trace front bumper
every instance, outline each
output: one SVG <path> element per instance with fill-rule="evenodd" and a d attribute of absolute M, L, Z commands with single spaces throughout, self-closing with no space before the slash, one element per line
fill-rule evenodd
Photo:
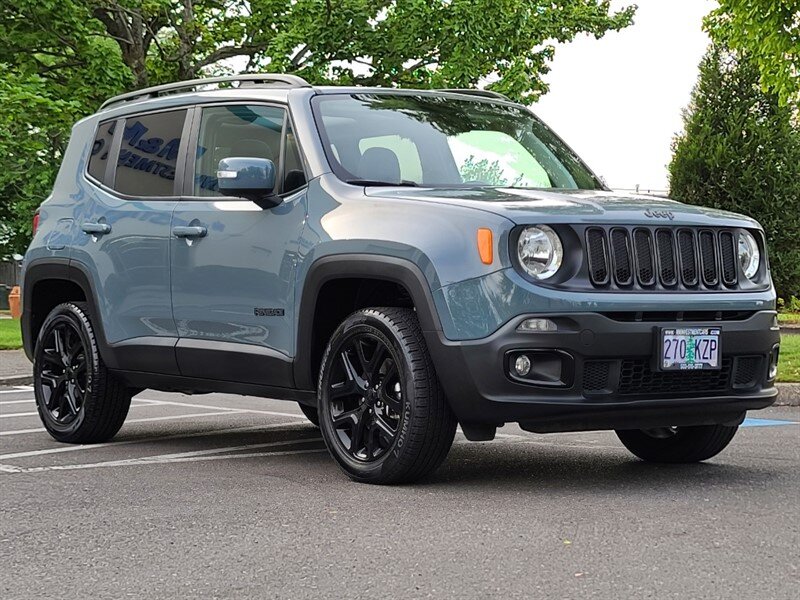
<path fill-rule="evenodd" d="M 523 428 L 541 432 L 582 430 L 640 428 L 740 422 L 747 410 L 765 408 L 773 403 L 777 394 L 773 381 L 767 380 L 770 355 L 780 339 L 773 311 L 757 311 L 743 314 L 721 316 L 721 320 L 638 320 L 632 315 L 591 313 L 522 315 L 510 321 L 489 337 L 478 340 L 453 342 L 434 332 L 427 332 L 427 340 L 441 383 L 453 409 L 461 424 L 495 426 L 518 421 Z M 718 371 L 660 373 L 652 365 L 658 330 L 663 327 L 715 327 L 721 329 L 722 369 Z M 564 368 L 559 382 L 533 384 L 516 380 L 510 374 L 510 358 L 519 350 L 544 352 L 544 358 L 554 353 L 564 357 Z M 551 319 L 558 324 L 558 331 L 535 333 L 517 332 L 518 325 L 528 317 Z"/>

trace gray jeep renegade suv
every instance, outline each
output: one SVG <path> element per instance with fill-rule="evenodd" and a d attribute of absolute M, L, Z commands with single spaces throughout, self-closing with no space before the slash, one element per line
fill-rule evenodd
<path fill-rule="evenodd" d="M 332 456 L 353 480 L 378 483 L 411 481 L 430 473 L 445 459 L 459 423 L 468 440 L 491 440 L 497 427 L 513 421 L 532 433 L 614 428 L 625 447 L 646 461 L 690 462 L 712 458 L 729 443 L 748 410 L 763 408 L 774 402 L 779 338 L 764 236 L 758 223 L 747 217 L 651 197 L 612 193 L 557 136 L 525 108 L 491 92 L 312 87 L 293 75 L 258 75 L 189 81 L 111 98 L 98 113 L 76 124 L 53 191 L 38 212 L 38 229 L 25 259 L 23 335 L 26 352 L 34 363 L 36 400 L 43 423 L 55 439 L 76 444 L 111 439 L 124 422 L 132 395 L 145 388 L 194 393 L 220 391 L 297 401 L 310 420 L 319 426 Z"/>

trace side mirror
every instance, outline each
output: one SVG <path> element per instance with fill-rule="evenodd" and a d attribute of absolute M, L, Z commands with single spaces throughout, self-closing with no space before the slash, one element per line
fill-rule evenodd
<path fill-rule="evenodd" d="M 278 206 L 283 201 L 274 192 L 276 177 L 276 169 L 274 163 L 269 159 L 246 157 L 231 157 L 220 160 L 217 173 L 219 191 L 227 196 L 241 197 L 253 202 L 263 209 L 269 209 Z"/>

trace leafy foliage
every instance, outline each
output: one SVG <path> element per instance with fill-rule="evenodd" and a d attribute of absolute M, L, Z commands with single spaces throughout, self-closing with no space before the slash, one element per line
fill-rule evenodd
<path fill-rule="evenodd" d="M 760 80 L 764 90 L 771 90 L 777 94 L 781 102 L 800 107 L 800 0 L 719 0 L 719 6 L 706 18 L 705 25 L 714 40 L 747 55 L 760 72 Z"/>
<path fill-rule="evenodd" d="M 229 58 L 244 57 L 246 71 L 294 72 L 313 82 L 408 87 L 473 87 L 488 78 L 492 88 L 529 103 L 546 92 L 547 59 L 553 57 L 553 41 L 565 42 L 584 32 L 600 38 L 605 32 L 623 28 L 631 24 L 635 6 L 611 12 L 609 0 L 300 0 L 17 0 L 4 4 L 0 22 L 0 255 L 23 250 L 27 243 L 32 211 L 45 198 L 53 182 L 73 121 L 93 112 L 106 97 L 129 89 L 233 70 Z"/>
<path fill-rule="evenodd" d="M 780 104 L 776 94 L 763 92 L 759 84 L 760 72 L 752 60 L 718 46 L 712 46 L 701 63 L 699 80 L 684 116 L 685 131 L 674 141 L 674 154 L 670 167 L 671 195 L 677 199 L 694 204 L 706 205 L 751 215 L 760 221 L 767 235 L 773 277 L 780 297 L 800 296 L 800 143 L 800 131 L 793 125 L 791 108 Z"/>

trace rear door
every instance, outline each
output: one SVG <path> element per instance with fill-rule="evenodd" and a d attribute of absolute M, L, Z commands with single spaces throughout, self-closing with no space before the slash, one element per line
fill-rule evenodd
<path fill-rule="evenodd" d="M 82 269 L 93 283 L 98 297 L 98 308 L 107 340 L 113 347 L 120 369 L 178 374 L 174 348 L 177 341 L 177 330 L 172 313 L 170 281 L 170 224 L 172 212 L 177 203 L 179 189 L 176 182 L 181 179 L 186 149 L 185 138 L 188 134 L 187 109 L 171 109 L 128 116 L 116 120 L 100 123 L 88 162 L 85 211 L 79 220 L 80 239 L 73 253 L 73 265 Z"/>
<path fill-rule="evenodd" d="M 191 148 L 187 158 L 184 194 L 174 212 L 172 222 L 172 292 L 173 312 L 180 338 L 176 350 L 181 373 L 186 376 L 285 387 L 293 387 L 292 358 L 294 351 L 294 277 L 298 245 L 306 214 L 305 172 L 285 106 L 260 104 L 224 104 L 195 109 Z M 223 196 L 218 191 L 216 176 L 219 160 L 233 156 L 271 159 L 277 167 L 277 190 L 284 202 L 271 210 L 263 210 L 251 201 Z M 184 237 L 188 228 L 197 235 Z"/>

